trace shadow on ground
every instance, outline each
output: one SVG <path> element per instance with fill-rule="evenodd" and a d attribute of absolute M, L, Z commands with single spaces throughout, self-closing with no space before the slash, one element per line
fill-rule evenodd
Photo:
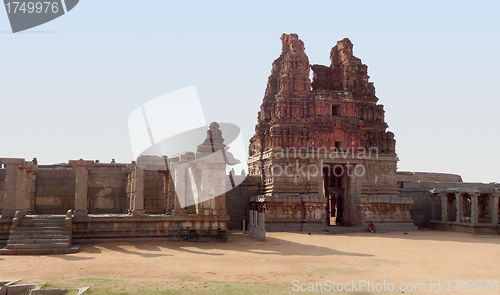
<path fill-rule="evenodd" d="M 267 237 L 265 241 L 259 241 L 242 234 L 231 234 L 228 243 L 219 243 L 212 241 L 205 243 L 199 241 L 194 243 L 186 241 L 173 242 L 171 241 L 161 241 L 113 242 L 99 243 L 84 245 L 80 248 L 80 253 L 89 253 L 96 254 L 101 253 L 101 248 L 126 254 L 136 255 L 147 258 L 151 258 L 163 256 L 172 256 L 172 254 L 146 253 L 149 252 L 160 252 L 164 249 L 194 254 L 214 256 L 224 256 L 224 253 L 213 253 L 213 250 L 248 252 L 259 255 L 276 255 L 291 256 L 295 255 L 306 256 L 347 256 L 372 257 L 372 255 L 361 253 L 339 251 L 327 247 L 298 243 L 285 240 L 278 237 Z M 138 251 L 128 249 L 134 248 Z"/>

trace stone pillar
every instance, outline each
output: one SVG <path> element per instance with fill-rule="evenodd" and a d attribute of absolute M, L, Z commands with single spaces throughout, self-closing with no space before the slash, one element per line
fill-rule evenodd
<path fill-rule="evenodd" d="M 440 194 L 441 198 L 442 206 L 441 217 L 441 221 L 445 222 L 448 221 L 448 197 L 447 193 L 442 193 Z"/>
<path fill-rule="evenodd" d="M 127 199 L 127 213 L 132 214 L 133 206 L 133 199 L 135 172 L 136 165 L 135 165 L 133 161 L 132 164 L 130 164 L 126 165 L 125 170 L 127 174 L 127 185 L 126 189 Z"/>
<path fill-rule="evenodd" d="M 499 205 L 500 191 L 494 191 L 493 194 L 490 195 L 491 199 L 490 205 L 491 207 L 491 220 L 492 224 L 497 225 L 498 225 L 499 221 Z"/>
<path fill-rule="evenodd" d="M 254 233 L 255 225 L 254 219 L 254 215 L 253 210 L 249 210 L 249 221 L 248 228 L 249 236 L 252 237 L 253 237 Z"/>
<path fill-rule="evenodd" d="M 209 194 L 210 190 L 211 182 L 210 184 L 211 171 L 201 168 L 200 167 L 201 175 L 201 184 L 199 194 L 200 201 L 198 214 L 203 215 L 212 215 L 213 209 L 216 209 L 211 207 L 210 196 Z"/>
<path fill-rule="evenodd" d="M 87 216 L 88 212 L 88 168 L 94 165 L 94 161 L 88 161 L 82 159 L 78 160 L 73 160 L 68 162 L 72 166 L 76 173 L 75 194 L 75 207 L 74 216 Z"/>
<path fill-rule="evenodd" d="M 172 214 L 174 209 L 175 209 L 176 196 L 175 193 L 175 187 L 173 179 L 173 175 L 172 175 L 171 171 L 169 171 L 168 176 L 168 185 L 167 204 L 167 214 Z"/>
<path fill-rule="evenodd" d="M 263 241 L 266 240 L 266 236 L 265 221 L 265 214 L 264 212 L 260 212 L 258 213 L 259 223 L 258 225 L 259 229 L 259 234 L 258 239 Z"/>
<path fill-rule="evenodd" d="M 182 164 L 175 166 L 175 174 L 174 178 L 176 198 L 175 199 L 175 204 L 173 212 L 173 215 L 187 215 L 186 207 L 182 208 L 180 199 L 185 206 L 186 202 L 186 179 L 185 181 L 186 173 L 186 165 Z"/>
<path fill-rule="evenodd" d="M 481 193 L 473 193 L 475 194 L 470 194 L 471 198 L 471 224 L 473 224 L 473 225 L 478 223 L 478 218 L 479 214 L 478 209 L 478 198 L 480 194 Z"/>
<path fill-rule="evenodd" d="M 463 212 L 463 194 L 464 193 L 458 192 L 455 193 L 456 203 L 456 221 L 457 223 L 461 223 L 463 222 L 462 218 Z"/>
<path fill-rule="evenodd" d="M 133 207 L 131 212 L 133 216 L 143 216 L 145 215 L 144 204 L 144 169 L 141 168 L 137 166 L 135 168 L 134 186 L 132 199 L 132 203 Z"/>
<path fill-rule="evenodd" d="M 36 188 L 36 181 L 38 165 L 33 164 L 27 169 L 26 176 L 26 189 L 25 189 L 27 196 L 28 207 L 27 208 L 27 214 L 36 214 L 35 202 Z M 29 162 L 27 163 L 31 163 L 33 162 Z"/>
<path fill-rule="evenodd" d="M 3 198 L 3 208 L 1 214 L 3 218 L 13 218 L 17 210 L 22 211 L 23 215 L 26 213 L 26 209 L 24 197 L 25 197 L 25 193 L 26 163 L 24 159 L 18 158 L 0 158 L 0 164 L 5 164 L 6 173 L 5 190 Z"/>

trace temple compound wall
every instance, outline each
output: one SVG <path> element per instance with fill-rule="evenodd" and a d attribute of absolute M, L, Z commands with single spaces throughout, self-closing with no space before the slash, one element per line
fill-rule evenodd
<path fill-rule="evenodd" d="M 227 229 L 228 220 L 225 191 L 227 182 L 226 167 L 227 160 L 235 162 L 229 152 L 225 159 L 216 153 L 225 147 L 221 141 L 211 140 L 199 145 L 197 152 L 186 152 L 170 157 L 142 156 L 132 163 L 98 163 L 97 161 L 73 160 L 67 164 L 49 165 L 37 165 L 36 161 L 28 161 L 24 159 L 0 158 L 0 240 L 7 240 L 14 216 L 19 210 L 23 215 L 36 214 L 52 214 L 65 215 L 69 210 L 73 210 L 72 238 L 75 243 L 94 240 L 156 238 L 163 238 L 182 227 L 190 227 L 196 230 L 206 230 L 210 227 Z M 221 136 L 217 124 L 212 124 L 207 136 L 210 140 L 213 132 Z"/>
<path fill-rule="evenodd" d="M 310 227 L 321 227 L 327 225 L 366 226 L 367 221 L 375 223 L 379 228 L 409 230 L 417 228 L 411 223 L 410 212 L 413 201 L 408 198 L 401 198 L 398 194 L 396 167 L 398 159 L 395 150 L 394 133 L 387 131 L 383 106 L 378 104 L 373 83 L 368 81 L 367 68 L 353 53 L 353 46 L 349 39 L 340 40 L 330 53 L 331 66 L 310 65 L 302 42 L 296 34 L 282 34 L 282 54 L 274 61 L 256 126 L 256 132 L 250 141 L 248 166 L 249 174 L 262 178 L 259 194 L 251 198 L 253 209 L 265 212 L 267 230 L 303 230 Z M 309 78 L 309 72 L 313 70 L 313 82 Z"/>

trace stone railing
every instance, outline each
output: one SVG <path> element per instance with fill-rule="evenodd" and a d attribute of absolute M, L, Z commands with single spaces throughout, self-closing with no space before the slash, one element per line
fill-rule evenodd
<path fill-rule="evenodd" d="M 72 231 L 73 215 L 73 210 L 71 209 L 67 211 L 65 219 L 65 229 L 69 231 Z"/>
<path fill-rule="evenodd" d="M 18 227 L 21 220 L 24 216 L 25 215 L 23 211 L 18 210 L 18 211 L 15 212 L 15 216 L 14 216 L 12 225 L 11 230 L 15 230 Z"/>

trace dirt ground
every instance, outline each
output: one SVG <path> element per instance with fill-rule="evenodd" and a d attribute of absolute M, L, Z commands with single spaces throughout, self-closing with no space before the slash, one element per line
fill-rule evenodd
<path fill-rule="evenodd" d="M 500 290 L 494 291 L 494 280 L 500 281 L 500 236 L 480 236 L 468 234 L 426 230 L 406 233 L 401 232 L 345 234 L 269 233 L 266 241 L 258 241 L 240 233 L 232 233 L 228 242 L 224 244 L 217 243 L 156 241 L 152 242 L 112 242 L 83 245 L 78 254 L 46 256 L 0 256 L 0 279 L 22 279 L 25 283 L 46 282 L 55 287 L 82 287 L 90 284 L 94 289 L 94 294 L 116 294 L 113 292 L 127 292 L 131 294 L 145 294 L 145 290 L 184 290 L 188 293 L 196 293 L 215 284 L 223 284 L 227 287 L 233 286 L 256 286 L 269 293 L 278 294 L 287 294 L 299 289 L 306 290 L 314 283 L 323 283 L 314 286 L 318 291 L 318 285 L 328 285 L 325 280 L 343 284 L 361 282 L 387 284 L 384 290 L 369 290 L 358 285 L 355 290 L 366 291 L 358 294 L 376 294 L 403 293 L 399 288 L 401 284 L 425 284 L 425 291 L 409 291 L 410 286 L 406 285 L 404 294 L 500 294 Z M 252 287 L 240 294 L 254 293 Z M 390 293 L 390 282 L 394 285 L 395 291 Z M 486 292 L 487 280 L 492 280 Z M 340 295 L 344 292 L 328 292 Z M 439 281 L 440 290 L 436 291 L 437 285 Z M 475 291 L 469 293 L 471 286 Z M 432 283 L 435 288 L 431 291 Z M 482 285 L 480 289 L 478 279 Z"/>

